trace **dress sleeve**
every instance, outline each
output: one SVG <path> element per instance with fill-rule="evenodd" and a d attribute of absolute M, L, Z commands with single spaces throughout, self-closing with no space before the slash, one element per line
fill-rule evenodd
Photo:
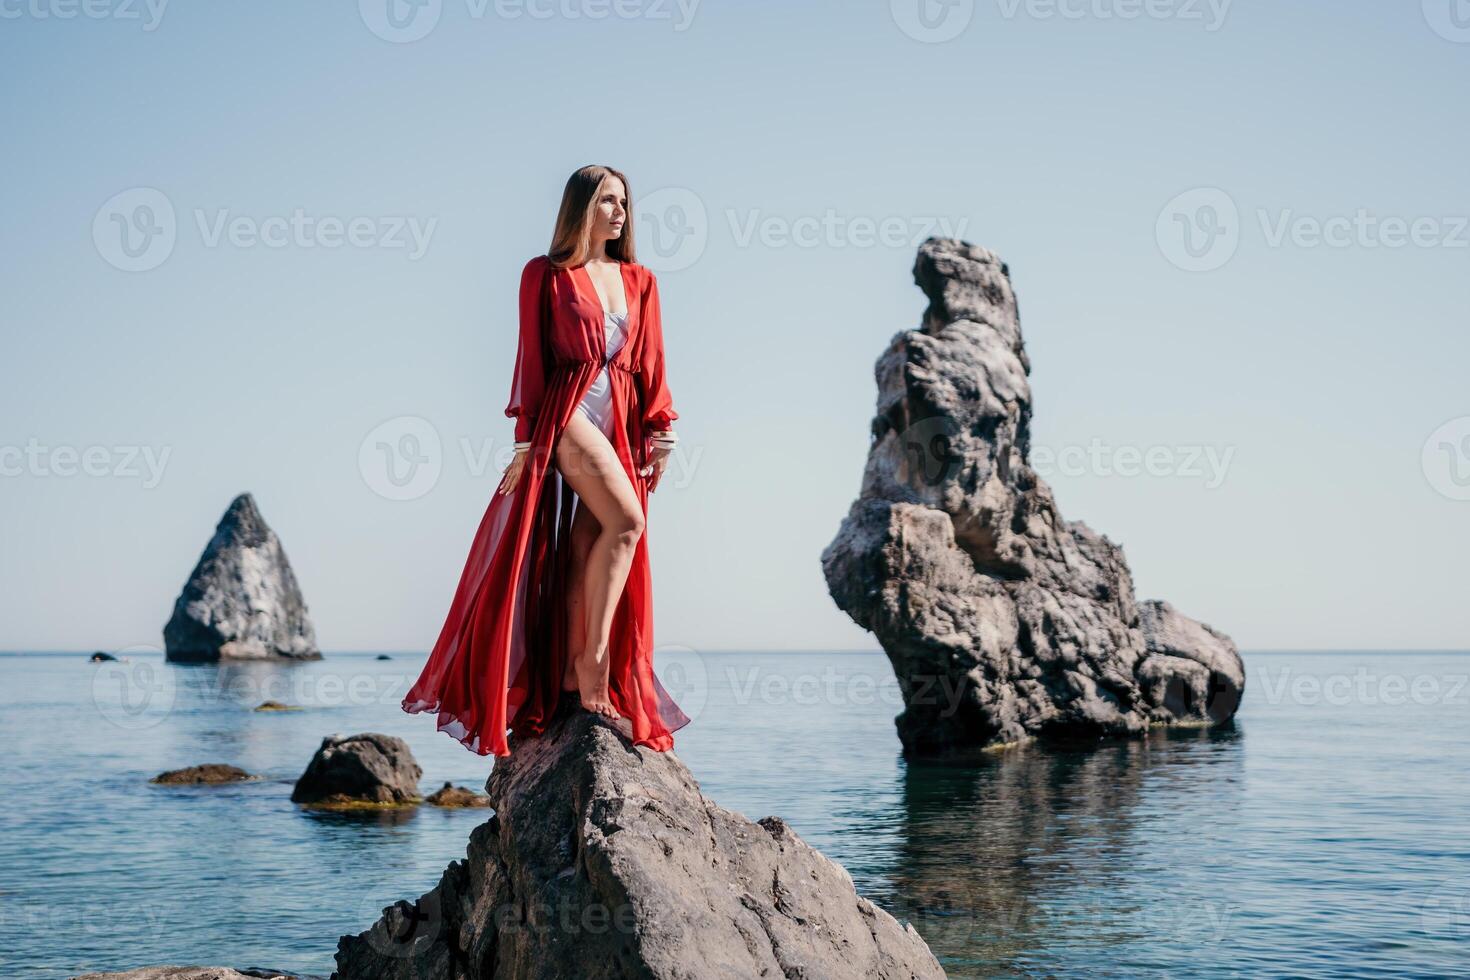
<path fill-rule="evenodd" d="M 546 366 L 543 348 L 544 300 L 543 284 L 548 262 L 544 256 L 538 256 L 527 263 L 522 272 L 519 294 L 519 338 L 510 398 L 505 411 L 506 416 L 515 419 L 515 442 L 530 441 L 546 386 Z"/>
<path fill-rule="evenodd" d="M 645 432 L 668 430 L 679 416 L 673 407 L 672 397 L 667 384 L 665 369 L 665 354 L 657 280 L 650 270 L 641 303 L 641 313 L 643 320 L 643 343 L 638 367 L 642 385 L 643 398 L 642 415 Z"/>

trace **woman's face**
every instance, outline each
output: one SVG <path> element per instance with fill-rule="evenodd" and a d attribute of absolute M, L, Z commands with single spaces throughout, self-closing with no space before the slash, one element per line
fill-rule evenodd
<path fill-rule="evenodd" d="M 603 183 L 594 211 L 592 237 L 603 239 L 614 239 L 620 237 L 626 218 L 626 197 L 622 180 L 610 175 Z"/>

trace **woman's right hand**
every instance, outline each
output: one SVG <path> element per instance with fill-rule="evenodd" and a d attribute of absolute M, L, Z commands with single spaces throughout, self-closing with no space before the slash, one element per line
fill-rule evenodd
<path fill-rule="evenodd" d="M 507 467 L 497 490 L 497 494 L 511 494 L 519 482 L 529 451 L 517 451 Z"/>

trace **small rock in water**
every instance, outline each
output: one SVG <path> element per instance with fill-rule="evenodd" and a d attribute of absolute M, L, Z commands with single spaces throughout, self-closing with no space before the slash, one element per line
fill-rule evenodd
<path fill-rule="evenodd" d="M 197 784 L 218 784 L 242 781 L 254 778 L 250 773 L 232 765 L 216 763 L 210 763 L 180 769 L 167 771 L 152 778 L 151 783 L 176 785 Z"/>
<path fill-rule="evenodd" d="M 102 651 L 97 651 L 92 654 L 90 658 L 90 662 L 99 662 L 116 661 L 118 657 Z"/>
<path fill-rule="evenodd" d="M 426 802 L 440 807 L 489 807 L 489 797 L 461 787 L 454 787 L 450 782 L 446 782 L 442 788 L 426 798 Z"/>
<path fill-rule="evenodd" d="M 253 709 L 255 711 L 280 711 L 301 710 L 299 706 L 294 706 L 273 700 L 266 700 Z"/>
<path fill-rule="evenodd" d="M 363 733 L 349 736 L 332 735 L 325 738 L 292 792 L 291 801 L 317 807 L 340 808 L 405 806 L 422 802 L 417 785 L 423 773 L 404 739 L 377 733 Z"/>

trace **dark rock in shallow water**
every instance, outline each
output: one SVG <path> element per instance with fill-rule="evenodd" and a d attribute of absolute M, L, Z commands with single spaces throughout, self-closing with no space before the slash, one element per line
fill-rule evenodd
<path fill-rule="evenodd" d="M 250 493 L 237 496 L 223 516 L 178 599 L 164 633 L 166 660 L 181 662 L 279 658 L 302 660 L 322 658 L 297 581 L 278 538 L 263 520 Z"/>
<path fill-rule="evenodd" d="M 930 239 L 920 247 L 913 276 L 930 301 L 919 329 L 899 331 L 876 365 L 877 409 L 860 494 L 821 559 L 829 590 L 839 607 L 877 636 L 894 667 L 906 705 L 896 722 L 906 754 L 928 755 L 1015 742 L 1039 736 L 1082 737 L 1142 733 L 1155 724 L 1219 724 L 1232 718 L 1245 686 L 1244 666 L 1230 638 L 1159 603 L 1137 603 L 1122 548 L 1082 523 L 1062 519 L 1050 489 L 1029 464 L 1031 405 L 1027 360 L 1008 269 L 994 253 L 956 239 Z"/>
<path fill-rule="evenodd" d="M 427 797 L 425 801 L 430 804 L 443 807 L 486 807 L 490 806 L 488 797 L 484 795 L 465 788 L 453 786 L 450 782 L 446 782 L 442 788 Z"/>
<path fill-rule="evenodd" d="M 237 767 L 228 764 L 210 763 L 164 772 L 150 779 L 152 783 L 177 785 L 194 784 L 216 784 L 242 781 L 254 778 L 251 774 Z"/>
<path fill-rule="evenodd" d="M 102 662 L 117 661 L 118 657 L 102 651 L 96 651 L 89 658 L 91 662 Z"/>
<path fill-rule="evenodd" d="M 291 796 L 291 801 L 320 807 L 397 806 L 422 802 L 417 785 L 422 773 L 405 740 L 375 732 L 349 736 L 330 735 L 325 738 L 303 774 L 296 783 Z"/>
<path fill-rule="evenodd" d="M 806 844 L 778 817 L 755 823 L 708 800 L 677 756 L 631 745 L 606 722 L 564 698 L 556 716 L 540 738 L 513 740 L 511 756 L 497 759 L 486 788 L 497 813 L 472 832 L 466 858 L 450 864 L 437 887 L 414 902 L 398 901 L 365 933 L 340 939 L 334 980 L 603 980 L 636 977 L 654 980 L 774 977 L 847 978 L 941 978 L 944 972 L 917 933 L 856 893 L 847 871 Z"/>
<path fill-rule="evenodd" d="M 259 704 L 252 710 L 261 712 L 288 711 L 303 710 L 298 706 L 293 706 L 274 700 L 266 700 Z"/>

